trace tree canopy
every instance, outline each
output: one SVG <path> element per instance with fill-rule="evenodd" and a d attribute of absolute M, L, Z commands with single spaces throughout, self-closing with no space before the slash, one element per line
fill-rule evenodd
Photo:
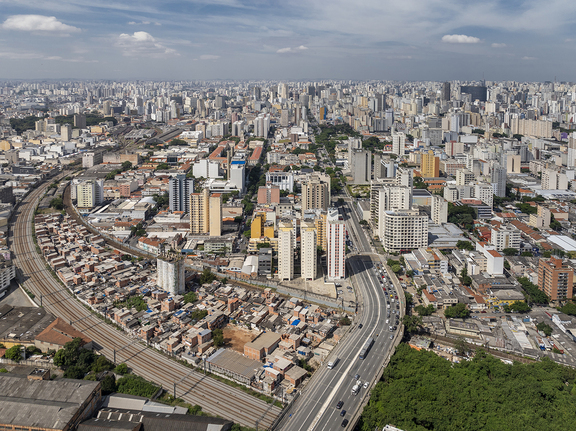
<path fill-rule="evenodd" d="M 474 250 L 474 246 L 470 241 L 460 240 L 459 240 L 456 245 L 458 249 L 463 250 L 473 251 Z"/>
<path fill-rule="evenodd" d="M 576 419 L 576 371 L 547 360 L 526 365 L 521 363 L 506 364 L 480 350 L 472 360 L 453 364 L 431 352 L 412 349 L 407 344 L 400 344 L 388 367 L 384 371 L 382 379 L 373 389 L 369 403 L 362 413 L 359 429 L 363 431 L 372 431 L 383 424 L 391 424 L 404 430 L 417 431 L 434 430 L 503 431 L 535 431 L 549 429 L 564 431 L 571 430 Z"/>
<path fill-rule="evenodd" d="M 529 281 L 529 279 L 525 277 L 521 277 L 517 279 L 521 285 L 524 291 L 525 298 L 531 303 L 542 304 L 548 304 L 549 300 L 548 296 L 542 291 L 536 285 Z"/>
<path fill-rule="evenodd" d="M 469 317 L 471 311 L 467 309 L 465 304 L 461 303 L 458 303 L 448 307 L 444 310 L 444 314 L 446 318 L 465 318 Z"/>

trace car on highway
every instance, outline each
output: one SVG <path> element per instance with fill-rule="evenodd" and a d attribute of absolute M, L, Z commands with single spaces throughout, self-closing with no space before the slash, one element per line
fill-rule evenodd
<path fill-rule="evenodd" d="M 393 340 L 394 336 L 392 335 L 390 335 L 390 340 Z"/>
<path fill-rule="evenodd" d="M 398 296 L 396 295 L 395 294 L 395 299 L 398 300 Z"/>
<path fill-rule="evenodd" d="M 345 416 L 347 411 L 346 410 L 342 410 L 340 413 L 340 416 Z"/>
<path fill-rule="evenodd" d="M 364 389 L 367 389 L 369 385 L 369 381 L 366 381 L 363 386 Z"/>
<path fill-rule="evenodd" d="M 359 329 L 362 329 L 363 325 L 361 322 L 358 326 Z"/>
<path fill-rule="evenodd" d="M 360 376 L 359 374 L 355 374 L 354 379 L 354 380 L 358 380 Z"/>
<path fill-rule="evenodd" d="M 348 422 L 348 419 L 344 419 L 341 424 L 341 427 L 345 428 L 348 424 L 349 420 Z"/>
<path fill-rule="evenodd" d="M 337 404 L 336 407 L 336 409 L 341 409 L 344 403 L 341 399 Z"/>

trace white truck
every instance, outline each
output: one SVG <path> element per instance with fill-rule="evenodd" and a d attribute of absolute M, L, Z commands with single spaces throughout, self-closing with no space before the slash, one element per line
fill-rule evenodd
<path fill-rule="evenodd" d="M 339 362 L 339 358 L 337 357 L 331 361 L 327 364 L 327 368 L 329 369 L 333 369 L 337 364 Z"/>
<path fill-rule="evenodd" d="M 355 384 L 357 385 L 354 385 L 352 389 L 352 393 L 353 395 L 357 395 L 359 391 L 359 385 Z"/>

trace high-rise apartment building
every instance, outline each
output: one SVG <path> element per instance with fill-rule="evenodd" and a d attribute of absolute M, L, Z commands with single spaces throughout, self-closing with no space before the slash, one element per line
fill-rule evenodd
<path fill-rule="evenodd" d="M 199 193 L 190 193 L 190 200 L 189 212 L 190 216 L 190 232 L 193 234 L 205 234 L 209 233 L 210 226 L 209 219 L 209 189 L 204 189 Z"/>
<path fill-rule="evenodd" d="M 431 150 L 427 154 L 422 154 L 421 163 L 421 176 L 425 178 L 435 178 L 439 177 L 439 170 L 440 158 L 434 156 L 434 152 Z"/>
<path fill-rule="evenodd" d="M 314 209 L 320 209 L 327 210 L 330 198 L 329 184 L 318 176 L 312 175 L 302 184 L 302 211 Z"/>
<path fill-rule="evenodd" d="M 464 186 L 468 185 L 472 182 L 474 181 L 475 177 L 474 173 L 466 169 L 461 169 L 456 172 L 456 185 L 459 186 Z"/>
<path fill-rule="evenodd" d="M 392 133 L 393 145 L 392 152 L 400 156 L 404 156 L 405 154 L 405 147 L 406 135 L 402 132 Z"/>
<path fill-rule="evenodd" d="M 400 252 L 426 246 L 428 245 L 428 219 L 427 215 L 421 215 L 418 209 L 409 210 L 385 211 L 382 215 L 380 239 L 385 250 L 389 252 Z"/>
<path fill-rule="evenodd" d="M 240 163 L 236 163 L 233 160 L 230 169 L 230 178 L 229 176 L 230 183 L 236 186 L 240 193 L 240 195 L 244 195 L 245 185 L 245 162 Z"/>
<path fill-rule="evenodd" d="M 540 259 L 538 269 L 538 288 L 548 295 L 552 301 L 561 301 L 573 298 L 573 289 L 574 271 L 572 267 L 564 264 L 561 258 L 553 257 L 549 259 Z"/>
<path fill-rule="evenodd" d="M 85 168 L 90 168 L 97 165 L 101 164 L 103 160 L 103 153 L 101 152 L 87 152 L 82 154 L 82 167 Z"/>
<path fill-rule="evenodd" d="M 104 192 L 103 191 L 103 180 L 87 180 L 77 185 L 76 187 L 77 207 L 81 209 L 86 209 L 93 208 L 98 205 L 100 205 L 103 201 Z"/>
<path fill-rule="evenodd" d="M 175 177 L 171 177 L 169 181 L 169 209 L 172 211 L 182 211 L 189 214 L 190 202 L 190 194 L 194 192 L 194 181 L 192 178 L 188 178 L 183 174 L 179 174 Z"/>
<path fill-rule="evenodd" d="M 521 236 L 520 232 L 516 229 L 506 225 L 501 226 L 492 228 L 491 233 L 491 243 L 495 246 L 497 251 L 501 251 L 507 248 L 519 249 L 521 244 Z"/>
<path fill-rule="evenodd" d="M 431 204 L 431 217 L 432 221 L 436 224 L 440 224 L 447 223 L 448 213 L 448 202 L 442 197 L 438 195 L 432 195 Z"/>
<path fill-rule="evenodd" d="M 284 220 L 279 223 L 278 232 L 278 275 L 280 282 L 285 280 L 289 281 L 294 278 L 294 246 L 293 225 L 291 220 Z"/>
<path fill-rule="evenodd" d="M 481 200 L 485 204 L 491 207 L 493 206 L 493 198 L 494 194 L 492 185 L 484 183 L 478 183 L 474 185 L 474 198 Z"/>
<path fill-rule="evenodd" d="M 300 225 L 301 249 L 301 276 L 306 280 L 313 280 L 316 278 L 317 270 L 317 238 L 316 227 L 314 221 L 305 221 L 303 220 Z"/>
<path fill-rule="evenodd" d="M 541 184 L 542 190 L 567 190 L 569 182 L 567 175 L 558 171 L 554 169 L 546 169 L 542 171 L 542 179 Z"/>
<path fill-rule="evenodd" d="M 337 209 L 332 208 L 328 211 L 327 218 L 327 225 L 326 229 L 327 233 L 327 260 L 328 278 L 333 280 L 345 278 L 345 248 L 346 228 L 344 220 L 342 216 Z"/>
<path fill-rule="evenodd" d="M 396 171 L 395 179 L 396 185 L 408 187 L 413 188 L 413 171 L 411 168 L 399 167 Z"/>
<path fill-rule="evenodd" d="M 360 149 L 352 150 L 351 165 L 351 171 L 353 178 L 353 184 L 369 184 L 371 177 L 371 153 L 367 150 Z"/>
<path fill-rule="evenodd" d="M 280 203 L 280 187 L 272 184 L 268 184 L 264 186 L 260 186 L 258 190 L 257 201 L 258 205 L 276 205 Z"/>
<path fill-rule="evenodd" d="M 450 82 L 444 82 L 442 85 L 440 97 L 441 101 L 445 102 L 450 101 L 451 97 L 451 86 Z"/>
<path fill-rule="evenodd" d="M 499 197 L 506 197 L 506 187 L 507 173 L 505 168 L 498 164 L 495 164 L 492 168 L 491 179 L 492 187 L 493 185 L 494 194 Z"/>
<path fill-rule="evenodd" d="M 60 130 L 61 136 L 61 140 L 67 142 L 71 140 L 72 138 L 72 128 L 69 124 L 65 124 L 61 126 L 61 132 Z"/>
<path fill-rule="evenodd" d="M 74 117 L 74 127 L 76 127 L 80 129 L 85 129 L 86 127 L 86 116 L 83 114 L 75 114 Z"/>
<path fill-rule="evenodd" d="M 157 286 L 173 295 L 180 295 L 185 293 L 185 270 L 184 259 L 180 256 L 174 257 L 162 256 L 157 258 Z"/>
<path fill-rule="evenodd" d="M 218 237 L 222 235 L 222 195 L 219 193 L 214 193 L 209 196 L 209 232 L 210 236 L 218 236 Z"/>
<path fill-rule="evenodd" d="M 267 212 L 259 212 L 254 215 L 251 225 L 251 238 L 259 239 L 262 238 L 274 238 L 274 221 L 267 221 Z"/>

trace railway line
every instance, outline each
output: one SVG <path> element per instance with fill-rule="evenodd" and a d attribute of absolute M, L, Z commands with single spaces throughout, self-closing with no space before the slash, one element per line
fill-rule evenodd
<path fill-rule="evenodd" d="M 43 185 L 29 194 L 20 204 L 16 211 L 15 218 L 11 225 L 9 240 L 14 254 L 18 277 L 24 288 L 32 292 L 36 297 L 43 296 L 43 307 L 50 313 L 67 321 L 94 341 L 97 349 L 109 359 L 119 363 L 124 362 L 132 369 L 134 373 L 161 386 L 172 394 L 176 383 L 176 396 L 193 405 L 200 405 L 205 412 L 223 417 L 245 426 L 261 429 L 268 429 L 280 413 L 281 409 L 249 395 L 244 392 L 173 361 L 139 341 L 103 322 L 80 303 L 69 290 L 62 288 L 47 268 L 46 261 L 37 253 L 33 239 L 32 222 L 35 208 L 47 185 Z"/>

